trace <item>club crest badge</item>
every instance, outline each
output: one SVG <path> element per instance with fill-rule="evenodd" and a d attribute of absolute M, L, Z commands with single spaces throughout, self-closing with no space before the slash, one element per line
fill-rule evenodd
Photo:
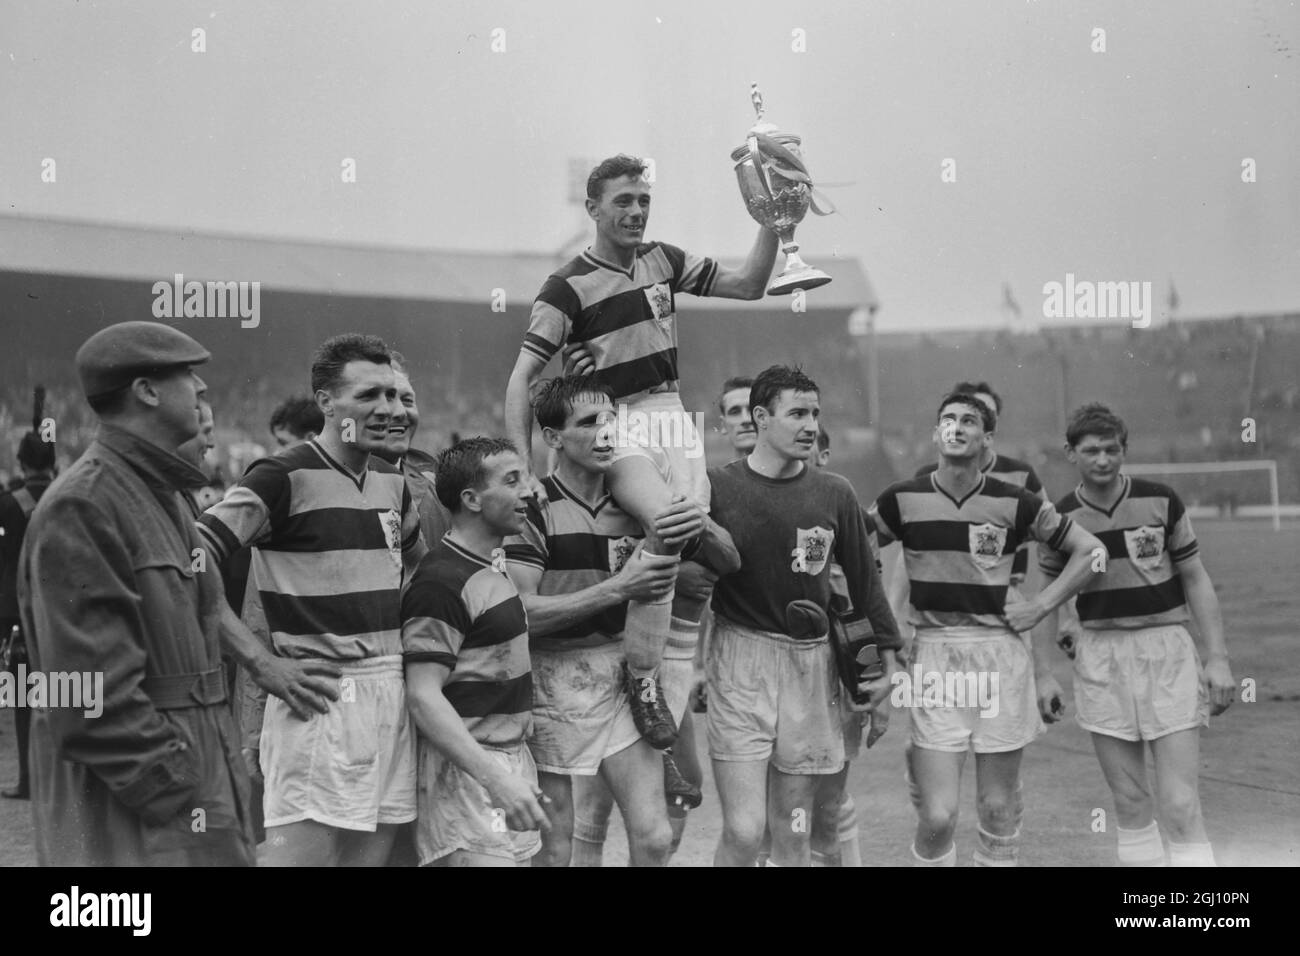
<path fill-rule="evenodd" d="M 818 526 L 811 529 L 798 528 L 796 546 L 791 553 L 792 560 L 791 569 L 797 573 L 804 573 L 814 576 L 819 575 L 826 566 L 832 552 L 835 532 Z"/>
<path fill-rule="evenodd" d="M 391 509 L 377 514 L 390 557 L 398 569 L 402 569 L 401 538 L 401 519 L 397 511 Z"/>
<path fill-rule="evenodd" d="M 507 574 L 507 557 L 505 549 L 501 546 L 492 550 L 490 557 L 490 562 L 492 571 L 502 574 Z"/>
<path fill-rule="evenodd" d="M 608 561 L 611 574 L 618 574 L 637 547 L 639 540 L 628 536 L 608 540 Z"/>
<path fill-rule="evenodd" d="M 969 547 L 973 561 L 978 567 L 989 570 L 997 566 L 1002 558 L 1008 529 L 989 523 L 978 525 L 972 525 L 968 527 Z"/>
<path fill-rule="evenodd" d="M 658 283 L 653 286 L 643 290 L 650 308 L 651 315 L 665 332 L 670 331 L 674 314 L 672 295 L 670 288 L 666 283 Z"/>
<path fill-rule="evenodd" d="M 1157 526 L 1150 526 L 1124 530 L 1124 534 L 1127 554 L 1131 562 L 1136 566 L 1145 570 L 1153 570 L 1160 565 L 1165 550 L 1165 528 Z"/>

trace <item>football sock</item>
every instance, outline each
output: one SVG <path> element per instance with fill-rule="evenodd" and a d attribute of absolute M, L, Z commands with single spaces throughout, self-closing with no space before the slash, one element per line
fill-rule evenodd
<path fill-rule="evenodd" d="M 573 830 L 571 844 L 571 867 L 601 867 L 603 863 L 603 849 L 608 829 L 608 820 L 598 825 L 574 813 Z"/>
<path fill-rule="evenodd" d="M 998 835 L 990 833 L 981 826 L 977 826 L 978 844 L 973 855 L 975 865 L 987 867 L 1012 867 L 1017 866 L 1020 833 L 1019 829 L 1009 835 Z"/>
<path fill-rule="evenodd" d="M 1164 866 L 1164 851 L 1157 823 L 1153 820 L 1148 826 L 1138 829 L 1127 829 L 1117 826 L 1118 848 L 1118 858 L 1121 866 Z"/>
<path fill-rule="evenodd" d="M 1170 866 L 1177 867 L 1213 867 L 1217 865 L 1212 851 L 1211 844 L 1207 842 L 1197 843 L 1176 843 L 1170 840 L 1168 844 Z"/>
<path fill-rule="evenodd" d="M 923 867 L 955 867 L 956 856 L 955 843 L 949 846 L 949 850 L 934 859 L 923 858 L 917 851 L 915 845 L 912 846 L 912 853 L 914 860 L 914 866 Z"/>
<path fill-rule="evenodd" d="M 841 867 L 861 867 L 862 863 L 857 820 L 856 806 L 851 796 L 846 792 L 840 806 L 838 819 L 837 834 L 840 862 Z"/>

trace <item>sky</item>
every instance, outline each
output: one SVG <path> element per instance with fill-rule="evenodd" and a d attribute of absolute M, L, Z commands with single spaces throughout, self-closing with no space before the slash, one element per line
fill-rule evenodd
<path fill-rule="evenodd" d="M 809 215 L 796 232 L 805 254 L 858 257 L 879 293 L 881 330 L 1005 324 L 1004 284 L 1025 313 L 1041 315 L 1046 282 L 1149 280 L 1162 303 L 1173 280 L 1183 317 L 1300 309 L 1300 10 L 1294 2 L 976 0 L 665 2 L 637 4 L 444 0 L 412 2 L 7 2 L 0 3 L 0 214 L 407 248 L 554 252 L 591 231 L 580 207 L 570 201 L 570 166 L 622 151 L 655 158 L 656 185 L 648 236 L 713 256 L 744 256 L 758 230 L 743 208 L 729 156 L 754 120 L 748 85 L 761 84 L 770 122 L 802 136 L 811 174 L 840 210 L 826 219 Z M 343 182 L 343 160 L 355 160 L 356 182 Z M 56 180 L 41 181 L 45 159 L 55 159 Z M 193 51 L 195 28 L 203 28 L 205 52 Z M 1245 160 L 1253 160 L 1254 182 L 1242 182 Z"/>

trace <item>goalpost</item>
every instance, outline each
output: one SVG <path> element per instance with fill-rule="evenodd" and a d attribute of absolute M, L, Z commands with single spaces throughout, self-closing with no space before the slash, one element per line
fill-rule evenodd
<path fill-rule="evenodd" d="M 1125 464 L 1122 471 L 1132 475 L 1191 474 L 1221 472 L 1255 471 L 1264 470 L 1268 473 L 1273 530 L 1281 531 L 1281 513 L 1279 497 L 1276 460 L 1251 460 L 1246 461 L 1188 462 Z"/>

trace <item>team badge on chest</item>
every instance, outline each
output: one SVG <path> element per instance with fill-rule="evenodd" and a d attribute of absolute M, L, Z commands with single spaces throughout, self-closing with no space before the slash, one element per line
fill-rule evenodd
<path fill-rule="evenodd" d="M 804 573 L 814 576 L 819 575 L 826 566 L 832 551 L 835 532 L 818 526 L 811 529 L 797 529 L 797 543 L 791 554 L 792 558 L 791 569 L 797 573 Z"/>
<path fill-rule="evenodd" d="M 635 551 L 639 540 L 628 536 L 608 540 L 608 562 L 610 571 L 613 575 L 619 573 L 627 561 Z"/>
<path fill-rule="evenodd" d="M 997 566 L 1003 555 L 1008 529 L 991 523 L 980 524 L 968 527 L 969 547 L 972 559 L 978 567 L 989 570 Z"/>
<path fill-rule="evenodd" d="M 390 557 L 397 568 L 401 569 L 402 565 L 401 542 L 401 522 L 400 515 L 394 509 L 378 513 L 378 517 Z"/>
<path fill-rule="evenodd" d="M 650 308 L 651 315 L 665 332 L 670 331 L 674 314 L 672 294 L 669 286 L 664 283 L 658 283 L 653 286 L 643 290 Z"/>
<path fill-rule="evenodd" d="M 1124 530 L 1124 534 L 1127 553 L 1131 563 L 1144 570 L 1153 570 L 1159 566 L 1164 552 L 1165 538 L 1165 531 L 1163 527 L 1155 526 Z"/>

